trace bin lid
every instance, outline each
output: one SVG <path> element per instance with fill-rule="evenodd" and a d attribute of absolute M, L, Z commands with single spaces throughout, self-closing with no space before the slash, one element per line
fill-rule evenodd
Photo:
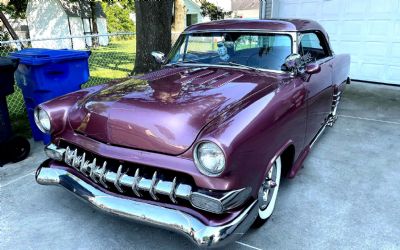
<path fill-rule="evenodd" d="M 14 71 L 18 66 L 19 62 L 19 60 L 14 58 L 15 59 L 11 58 L 5 57 L 0 57 L 0 69 L 2 70 L 6 70 L 10 69 Z"/>
<path fill-rule="evenodd" d="M 88 59 L 91 53 L 92 52 L 88 51 L 71 50 L 65 49 L 61 50 L 43 49 L 33 48 L 29 48 L 16 52 L 10 53 L 10 58 L 16 58 L 20 59 L 20 64 L 31 65 L 40 65 L 52 63 L 56 63 L 66 61 L 78 59 Z"/>

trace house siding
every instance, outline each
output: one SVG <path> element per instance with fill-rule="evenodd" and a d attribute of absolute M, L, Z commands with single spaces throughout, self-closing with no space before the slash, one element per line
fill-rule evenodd
<path fill-rule="evenodd" d="M 31 39 L 53 38 L 70 36 L 70 30 L 68 21 L 68 17 L 64 10 L 57 0 L 29 0 L 27 8 L 27 22 L 29 27 L 29 31 Z M 59 40 L 37 41 L 32 41 L 32 46 L 38 48 L 50 48 L 57 49 L 72 48 L 72 43 L 71 39 L 63 39 Z"/>

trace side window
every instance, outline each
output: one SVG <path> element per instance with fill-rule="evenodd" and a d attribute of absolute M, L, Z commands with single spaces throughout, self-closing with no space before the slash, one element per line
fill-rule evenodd
<path fill-rule="evenodd" d="M 321 40 L 316 33 L 304 33 L 301 35 L 301 39 L 299 47 L 299 53 L 308 61 L 315 61 L 329 56 L 328 49 L 325 44 L 324 41 Z"/>

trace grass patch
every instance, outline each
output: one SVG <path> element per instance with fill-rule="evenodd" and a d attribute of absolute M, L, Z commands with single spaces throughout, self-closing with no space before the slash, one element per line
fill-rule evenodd
<path fill-rule="evenodd" d="M 98 85 L 117 78 L 123 78 L 128 76 L 131 72 L 134 66 L 136 51 L 136 43 L 135 39 L 126 40 L 112 41 L 108 47 L 101 47 L 97 49 L 92 50 L 92 54 L 89 61 L 90 73 L 91 76 L 89 81 L 81 87 L 83 88 Z"/>

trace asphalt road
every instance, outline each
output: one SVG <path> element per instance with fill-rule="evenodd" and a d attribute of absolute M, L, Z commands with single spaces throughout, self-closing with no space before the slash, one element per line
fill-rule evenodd
<path fill-rule="evenodd" d="M 400 249 L 400 88 L 353 82 L 346 91 L 339 110 L 340 117 L 333 128 L 328 128 L 314 148 L 297 177 L 282 184 L 274 214 L 270 221 L 258 230 L 250 230 L 240 241 L 227 246 L 226 249 Z M 33 143 L 31 156 L 23 162 L 7 165 L 0 169 L 0 249 L 193 249 L 194 247 L 186 238 L 171 232 L 135 223 L 105 214 L 93 209 L 61 188 L 37 185 L 34 179 L 34 170 L 45 158 L 41 143 Z"/>

